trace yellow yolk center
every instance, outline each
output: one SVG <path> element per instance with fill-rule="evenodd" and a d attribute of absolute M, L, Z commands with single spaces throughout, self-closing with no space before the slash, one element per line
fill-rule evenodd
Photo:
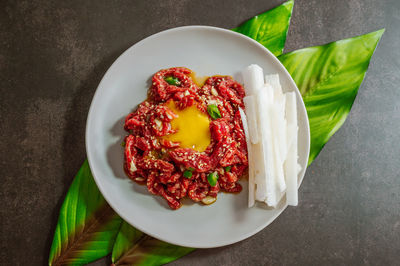
<path fill-rule="evenodd" d="M 163 137 L 163 138 L 171 141 L 180 143 L 180 147 L 185 148 L 191 148 L 197 151 L 201 152 L 205 150 L 210 143 L 211 133 L 210 135 L 209 124 L 210 122 L 208 116 L 197 108 L 195 104 L 182 110 L 178 109 L 174 101 L 170 101 L 165 104 L 169 108 L 178 116 L 171 121 L 171 125 L 173 129 L 177 130 L 177 132 Z"/>

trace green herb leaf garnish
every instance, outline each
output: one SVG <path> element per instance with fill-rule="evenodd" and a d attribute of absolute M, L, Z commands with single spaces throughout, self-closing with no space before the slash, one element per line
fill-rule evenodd
<path fill-rule="evenodd" d="M 209 106 L 208 104 L 207 110 L 209 114 L 212 118 L 212 119 L 216 119 L 221 118 L 221 115 L 219 110 L 217 106 L 218 105 L 211 104 Z"/>
<path fill-rule="evenodd" d="M 172 76 L 167 76 L 169 77 L 165 77 L 164 79 L 168 84 L 176 86 L 180 85 L 180 83 L 179 79 Z"/>
<path fill-rule="evenodd" d="M 192 176 L 192 171 L 188 170 L 186 170 L 183 172 L 183 176 L 186 178 L 191 178 Z"/>
<path fill-rule="evenodd" d="M 211 186 L 215 186 L 219 177 L 217 172 L 212 172 L 214 173 L 210 173 L 207 177 L 207 179 L 209 183 Z"/>
<path fill-rule="evenodd" d="M 227 172 L 230 172 L 231 168 L 231 166 L 228 166 L 223 169 Z"/>

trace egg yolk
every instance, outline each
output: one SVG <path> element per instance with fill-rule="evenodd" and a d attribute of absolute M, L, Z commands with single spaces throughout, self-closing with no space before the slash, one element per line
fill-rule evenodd
<path fill-rule="evenodd" d="M 180 143 L 180 147 L 185 148 L 190 148 L 200 152 L 203 152 L 208 146 L 210 144 L 211 138 L 209 127 L 210 120 L 206 114 L 202 112 L 194 105 L 181 110 L 177 108 L 175 102 L 171 100 L 166 103 L 166 106 L 172 110 L 172 111 L 178 116 L 171 121 L 171 125 L 174 130 L 177 130 L 177 132 L 163 137 L 163 138 L 171 141 Z"/>

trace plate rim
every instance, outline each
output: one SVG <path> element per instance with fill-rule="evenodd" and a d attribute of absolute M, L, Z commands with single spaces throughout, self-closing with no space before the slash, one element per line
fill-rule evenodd
<path fill-rule="evenodd" d="M 99 89 L 112 68 L 131 50 L 140 45 L 143 41 L 148 41 L 161 35 L 167 34 L 171 32 L 195 29 L 201 29 L 218 31 L 248 40 L 260 48 L 265 50 L 275 62 L 274 63 L 279 65 L 289 78 L 289 81 L 294 87 L 301 99 L 301 108 L 305 114 L 305 123 L 307 127 L 307 146 L 307 158 L 309 158 L 310 148 L 310 130 L 309 121 L 305 105 L 298 88 L 293 79 L 285 67 L 274 54 L 261 44 L 253 39 L 243 34 L 226 29 L 213 26 L 201 25 L 188 25 L 167 29 L 153 34 L 140 40 L 129 47 L 117 57 L 114 62 L 110 65 L 97 86 L 91 102 L 86 121 L 85 136 L 85 145 L 88 163 L 95 183 L 105 200 L 116 213 L 126 222 L 140 231 L 157 239 L 173 244 L 186 247 L 197 248 L 213 248 L 225 246 L 239 242 L 248 238 L 256 234 L 273 222 L 289 205 L 285 202 L 283 207 L 276 212 L 269 221 L 238 237 L 227 240 L 223 239 L 216 244 L 211 243 L 200 245 L 188 245 L 153 234 L 152 232 L 142 228 L 140 225 L 134 225 L 126 219 L 125 215 L 119 212 L 115 206 L 107 199 L 104 192 L 104 188 L 100 185 L 100 181 L 97 177 L 96 170 L 92 165 L 93 159 L 90 155 L 90 150 L 92 150 L 89 139 L 90 139 L 89 133 L 94 119 L 92 118 L 95 107 L 95 103 L 100 94 Z M 300 173 L 301 175 L 298 187 L 300 187 L 305 175 L 306 170 L 308 166 L 308 159 L 304 170 L 303 168 Z"/>

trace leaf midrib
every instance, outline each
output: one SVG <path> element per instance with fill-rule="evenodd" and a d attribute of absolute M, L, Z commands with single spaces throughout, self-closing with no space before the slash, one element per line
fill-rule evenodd
<path fill-rule="evenodd" d="M 68 255 L 75 250 L 79 251 L 80 249 L 76 247 L 86 242 L 85 240 L 89 239 L 89 237 L 92 233 L 96 232 L 96 228 L 100 228 L 100 227 L 104 226 L 106 220 L 114 214 L 113 210 L 111 208 L 107 203 L 102 208 L 97 211 L 91 220 L 86 224 L 87 226 L 83 225 L 84 229 L 81 232 L 77 238 L 76 238 L 74 233 L 74 241 L 71 245 L 67 245 L 67 247 L 63 253 L 61 251 L 62 255 L 55 259 L 53 265 L 63 265 L 67 264 L 67 260 L 69 259 Z M 99 215 L 95 215 L 98 213 L 100 213 Z"/>
<path fill-rule="evenodd" d="M 120 263 L 121 261 L 123 262 L 125 258 L 126 257 L 127 257 L 134 252 L 137 247 L 138 247 L 144 242 L 148 240 L 152 239 L 152 237 L 148 235 L 144 234 L 138 239 L 138 240 L 133 247 L 125 252 L 117 261 L 114 265 L 117 266 L 121 266 L 125 265 Z"/>

